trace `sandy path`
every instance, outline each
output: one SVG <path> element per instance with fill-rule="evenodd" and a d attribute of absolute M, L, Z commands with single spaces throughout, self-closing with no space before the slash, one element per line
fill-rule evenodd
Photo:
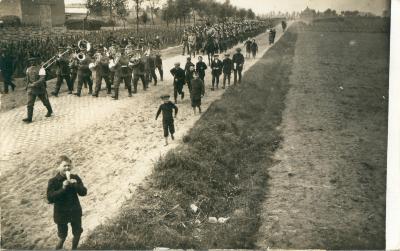
<path fill-rule="evenodd" d="M 185 62 L 185 57 L 181 55 L 164 59 L 165 79 L 156 87 L 151 86 L 150 90 L 146 92 L 141 91 L 132 98 L 128 98 L 123 89 L 120 101 L 114 101 L 107 97 L 94 98 L 88 97 L 77 98 L 64 95 L 56 99 L 51 99 L 57 114 L 51 119 L 41 118 L 44 112 L 38 103 L 34 124 L 24 125 L 19 122 L 25 111 L 24 106 L 0 115 L 1 127 L 6 129 L 0 136 L 6 138 L 7 142 L 2 148 L 11 149 L 2 156 L 3 162 L 9 164 L 1 180 L 2 230 L 2 243 L 5 248 L 52 248 L 56 242 L 56 228 L 52 220 L 52 205 L 46 204 L 45 193 L 47 181 L 54 173 L 54 163 L 58 155 L 67 154 L 72 158 L 81 177 L 89 190 L 88 195 L 80 199 L 84 210 L 84 237 L 94 228 L 116 214 L 125 199 L 133 194 L 135 189 L 152 170 L 153 165 L 164 153 L 178 145 L 183 136 L 201 116 L 194 116 L 188 98 L 178 103 L 179 113 L 176 123 L 176 140 L 167 147 L 163 146 L 161 121 L 154 121 L 156 111 L 160 103 L 159 96 L 164 93 L 172 93 L 172 78 L 168 72 L 176 61 Z M 210 91 L 210 75 L 208 71 L 206 81 L 206 93 L 203 103 L 204 111 L 214 101 L 221 97 L 223 90 Z M 269 48 L 266 33 L 257 37 L 261 55 Z M 251 60 L 246 61 L 245 70 L 258 60 Z M 277 41 L 283 32 L 278 29 Z M 184 91 L 188 94 L 186 86 Z"/>

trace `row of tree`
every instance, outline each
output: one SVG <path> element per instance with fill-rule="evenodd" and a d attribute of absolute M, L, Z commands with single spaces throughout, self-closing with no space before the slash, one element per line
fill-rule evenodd
<path fill-rule="evenodd" d="M 222 4 L 214 0 L 168 0 L 161 10 L 162 19 L 168 24 L 171 22 L 186 22 L 189 20 L 193 19 L 193 22 L 196 22 L 196 17 L 203 19 L 212 20 L 216 20 L 220 21 L 230 19 L 256 19 L 256 14 L 250 9 L 238 8 L 232 5 L 229 0 L 225 0 Z"/>
<path fill-rule="evenodd" d="M 192 20 L 196 23 L 196 18 L 218 21 L 230 19 L 255 19 L 256 17 L 255 13 L 250 9 L 238 8 L 232 5 L 229 0 L 225 0 L 225 2 L 221 3 L 214 0 L 167 0 L 167 2 L 162 5 L 160 0 L 87 0 L 86 6 L 91 16 L 101 16 L 108 15 L 113 22 L 116 18 L 122 21 L 125 24 L 131 8 L 135 12 L 137 28 L 140 22 L 147 23 L 149 19 L 147 11 L 150 12 L 151 21 L 154 25 L 154 18 L 155 16 L 159 17 L 168 24 L 173 22 L 181 24 Z"/>
<path fill-rule="evenodd" d="M 336 10 L 332 9 L 328 8 L 328 9 L 322 12 L 311 9 L 307 7 L 307 8 L 300 13 L 299 16 L 305 18 L 325 17 L 336 17 L 340 16 L 345 17 L 355 17 L 362 16 L 371 17 L 376 16 L 372 13 L 368 12 L 361 12 L 357 10 L 351 11 L 347 10 L 345 11 L 341 11 L 339 15 Z"/>

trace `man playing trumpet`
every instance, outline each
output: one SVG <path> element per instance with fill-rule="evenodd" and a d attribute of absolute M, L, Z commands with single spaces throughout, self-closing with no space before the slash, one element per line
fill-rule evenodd
<path fill-rule="evenodd" d="M 109 61 L 109 57 L 104 53 L 103 48 L 99 47 L 95 55 L 95 60 L 94 64 L 93 69 L 95 72 L 95 79 L 96 83 L 95 90 L 94 94 L 92 96 L 97 98 L 100 91 L 103 78 L 106 82 L 107 94 L 111 94 L 111 83 L 110 76 Z"/>
<path fill-rule="evenodd" d="M 58 162 L 57 175 L 49 180 L 47 190 L 47 198 L 50 204 L 54 204 L 54 221 L 57 225 L 59 241 L 55 249 L 62 249 L 66 238 L 68 234 L 68 223 L 71 224 L 73 236 L 72 245 L 72 249 L 77 249 L 81 233 L 83 232 L 81 220 L 82 214 L 82 210 L 78 196 L 84 196 L 87 194 L 87 190 L 79 176 L 75 174 L 70 173 L 73 168 L 71 159 L 64 155 L 59 158 Z"/>
<path fill-rule="evenodd" d="M 116 54 L 115 59 L 116 60 L 111 63 L 110 64 L 110 69 L 114 70 L 115 72 L 114 94 L 112 97 L 113 99 L 118 100 L 119 88 L 121 82 L 124 81 L 127 88 L 129 97 L 133 96 L 132 95 L 132 88 L 131 84 L 132 70 L 131 66 L 129 66 L 130 57 L 128 56 L 129 51 L 126 51 L 124 47 L 121 46 L 118 53 Z"/>

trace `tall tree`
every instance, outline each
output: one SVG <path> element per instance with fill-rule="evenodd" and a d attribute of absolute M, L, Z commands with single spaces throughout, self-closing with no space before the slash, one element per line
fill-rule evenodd
<path fill-rule="evenodd" d="M 153 25 L 155 24 L 154 21 L 154 15 L 157 11 L 157 10 L 159 7 L 160 0 L 147 0 L 147 3 L 148 1 L 150 7 L 150 11 L 152 23 Z"/>
<path fill-rule="evenodd" d="M 136 14 L 136 32 L 139 33 L 139 22 L 140 22 L 139 18 L 139 14 L 141 7 L 142 4 L 144 0 L 133 0 L 135 4 Z"/>

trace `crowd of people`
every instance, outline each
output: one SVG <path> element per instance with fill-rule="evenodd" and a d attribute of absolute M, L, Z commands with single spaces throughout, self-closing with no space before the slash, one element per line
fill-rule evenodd
<path fill-rule="evenodd" d="M 14 41 L 0 41 L 0 48 L 2 48 L 5 55 L 8 58 L 12 61 L 12 71 L 14 75 L 20 77 L 24 76 L 27 65 L 27 60 L 31 57 L 39 57 L 43 60 L 49 59 L 57 53 L 59 47 L 65 47 L 75 45 L 82 39 L 90 41 L 95 41 L 100 44 L 103 44 L 108 47 L 112 41 L 119 38 L 126 38 L 130 40 L 132 44 L 139 44 L 139 41 L 143 41 L 147 44 L 153 44 L 159 48 L 163 48 L 177 44 L 182 33 L 182 29 L 177 28 L 177 29 L 171 27 L 167 29 L 143 29 L 139 31 L 139 34 L 130 29 L 121 29 L 113 31 L 107 30 L 87 32 L 77 32 L 56 36 L 45 36 L 32 38 L 28 36 Z"/>

